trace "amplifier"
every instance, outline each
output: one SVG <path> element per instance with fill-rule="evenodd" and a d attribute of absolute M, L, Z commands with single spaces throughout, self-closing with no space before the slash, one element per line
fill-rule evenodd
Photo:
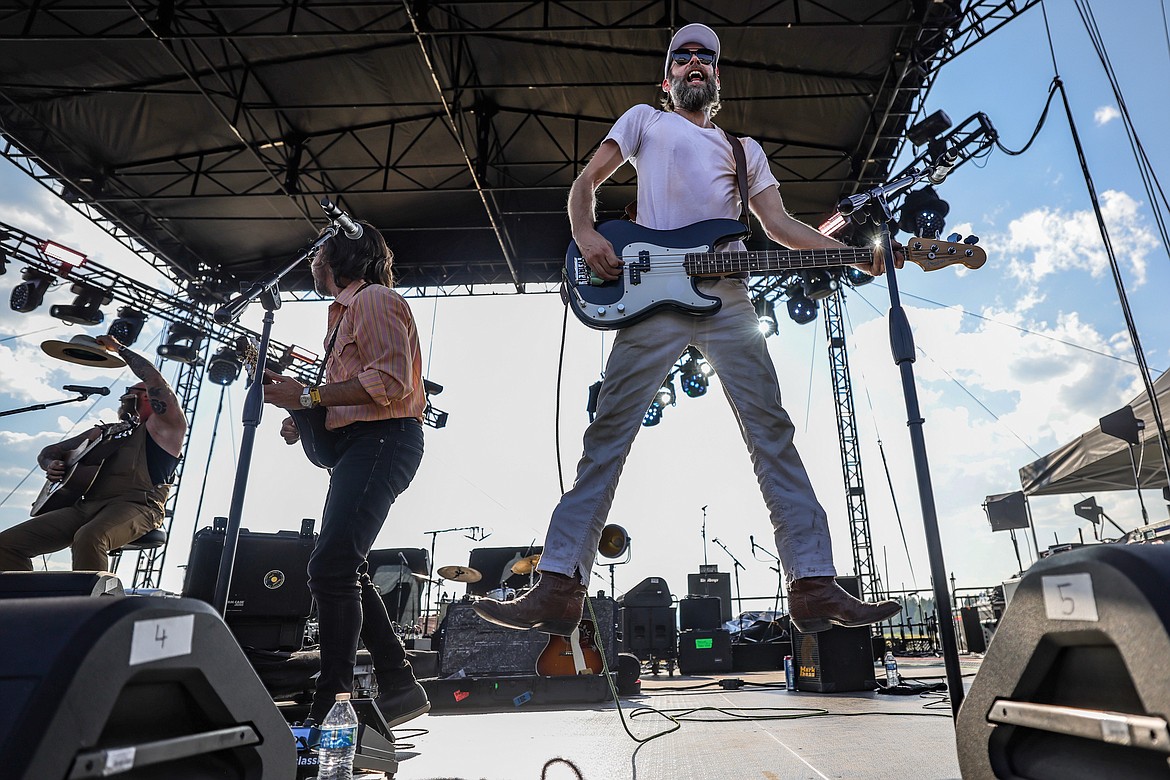
<path fill-rule="evenodd" d="M 696 629 L 716 629 L 722 627 L 722 609 L 720 599 L 714 596 L 689 596 L 678 601 L 679 626 L 681 630 Z"/>
<path fill-rule="evenodd" d="M 307 521 L 300 532 L 290 530 L 273 533 L 252 533 L 245 529 L 240 530 L 224 619 L 242 646 L 265 650 L 299 650 L 303 642 L 305 625 L 313 604 L 308 587 L 307 565 L 316 540 L 311 521 Z M 183 595 L 212 603 L 224 544 L 226 522 L 216 517 L 216 527 L 202 529 L 195 535 L 184 580 Z"/>
<path fill-rule="evenodd" d="M 722 629 L 713 630 L 686 630 L 679 633 L 678 654 L 678 667 L 681 674 L 690 675 L 698 673 L 731 672 L 733 668 L 733 658 L 729 631 Z"/>
<path fill-rule="evenodd" d="M 797 690 L 827 693 L 874 690 L 877 686 L 874 671 L 874 653 L 870 627 L 848 628 L 835 626 L 828 630 L 810 634 L 802 633 L 792 626 L 792 651 Z M 857 577 L 840 577 L 836 580 L 841 587 L 855 597 L 859 596 L 859 582 Z"/>
<path fill-rule="evenodd" d="M 622 615 L 624 650 L 643 660 L 674 657 L 677 649 L 677 635 L 676 608 L 672 606 L 642 607 L 624 606 L 621 611 Z"/>
<path fill-rule="evenodd" d="M 731 584 L 731 575 L 727 572 L 720 572 L 712 570 L 688 574 L 688 596 L 712 596 L 717 598 L 721 609 L 719 625 L 732 619 Z M 710 569 L 715 569 L 713 564 Z"/>
<path fill-rule="evenodd" d="M 534 675 L 538 658 L 548 643 L 549 635 L 536 630 L 520 631 L 488 623 L 474 613 L 471 603 L 449 603 L 446 615 L 440 626 L 439 677 L 446 677 L 461 672 L 468 677 L 515 675 Z M 598 627 L 600 648 L 605 652 L 607 663 L 611 669 L 617 669 L 616 603 L 610 598 L 592 598 L 593 608 L 601 625 Z M 590 615 L 587 608 L 584 616 Z"/>

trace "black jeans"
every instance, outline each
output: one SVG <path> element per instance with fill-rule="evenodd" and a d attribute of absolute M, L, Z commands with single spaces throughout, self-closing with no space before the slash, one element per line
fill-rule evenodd
<path fill-rule="evenodd" d="M 310 717 L 320 722 L 331 707 L 337 693 L 351 692 L 359 635 L 370 649 L 379 678 L 411 677 L 404 648 L 392 629 L 387 612 L 366 574 L 366 559 L 395 499 L 411 483 L 423 456 L 423 434 L 421 423 L 413 418 L 354 423 L 340 430 L 339 459 L 332 472 L 318 540 L 308 565 L 309 587 L 318 607 L 321 667 Z"/>

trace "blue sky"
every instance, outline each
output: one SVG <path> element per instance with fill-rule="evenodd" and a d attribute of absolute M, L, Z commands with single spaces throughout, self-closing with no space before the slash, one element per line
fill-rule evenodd
<path fill-rule="evenodd" d="M 1015 573 L 1017 563 L 1007 534 L 992 534 L 981 506 L 985 495 L 1019 489 L 1017 469 L 1087 429 L 1140 392 L 1137 368 L 1059 98 L 1034 146 L 1021 157 L 995 152 L 956 171 L 938 190 L 951 207 L 946 231 L 978 234 L 990 260 L 978 271 L 900 272 L 898 279 L 920 354 L 915 367 L 947 568 L 961 588 L 992 585 Z M 430 377 L 447 388 L 435 404 L 451 413 L 446 430 L 428 430 L 427 454 L 415 484 L 398 500 L 378 546 L 430 547 L 430 530 L 479 525 L 493 532 L 486 546 L 538 544 L 559 492 L 554 434 L 561 308 L 555 295 L 412 300 Z M 719 538 L 740 561 L 743 596 L 772 595 L 777 583 L 766 555 L 752 556 L 749 538 L 770 545 L 770 525 L 731 413 L 715 387 L 703 399 L 680 398 L 658 427 L 641 431 L 625 471 L 610 520 L 626 527 L 633 539 L 633 561 L 615 571 L 619 591 L 649 576 L 664 576 L 675 593 L 685 593 L 685 575 L 705 559 L 731 571 L 728 554 L 700 538 L 701 507 L 707 506 L 707 536 Z M 1157 372 L 1170 366 L 1170 327 L 1164 313 L 1170 270 L 1108 82 L 1072 3 L 1050 3 L 1049 14 L 1058 63 L 1114 243 L 1148 362 Z M 880 568 L 892 588 L 930 585 L 899 376 L 889 356 L 885 313 L 890 303 L 881 282 L 849 292 L 846 303 L 849 347 L 873 541 Z M 988 115 L 1007 147 L 1022 147 L 1040 114 L 1054 73 L 1041 10 L 1036 7 L 942 68 L 925 110 L 945 110 L 956 124 L 979 110 Z M 800 326 L 782 317 L 779 335 L 770 340 L 803 458 L 830 517 L 839 571 L 852 569 L 823 322 Z M 1156 0 L 1130 0 L 1125 16 L 1094 7 L 1129 110 L 1156 171 L 1166 171 L 1170 155 L 1163 133 L 1170 113 L 1156 77 L 1170 65 L 1162 7 Z M 162 584 L 178 591 L 191 531 L 228 512 L 241 428 L 242 382 L 229 388 L 213 454 L 208 457 L 220 388 L 209 385 L 203 391 Z M 123 385 L 127 378 L 47 359 L 38 343 L 79 332 L 47 316 L 47 306 L 27 316 L 0 309 L 0 409 L 60 398 L 62 383 Z M 280 415 L 267 411 L 259 432 L 242 524 L 255 532 L 298 528 L 302 517 L 319 517 L 327 479 L 278 439 Z M 42 481 L 34 454 L 75 427 L 112 419 L 116 393 L 91 409 L 81 403 L 5 418 L 0 427 L 0 498 L 27 479 L 0 508 L 0 528 L 20 522 Z M 148 281 L 158 276 L 20 172 L 0 162 L 0 221 L 81 249 L 104 264 Z M 579 453 L 586 388 L 599 377 L 610 338 L 570 322 L 560 424 L 561 455 L 567 483 Z M 1041 548 L 1091 531 L 1072 511 L 1077 495 L 1033 499 L 1032 508 Z M 274 336 L 316 349 L 324 326 L 324 306 L 299 302 L 280 311 Z M 1136 496 L 1130 491 L 1097 495 L 1106 512 L 1128 530 L 1141 522 Z M 474 543 L 459 533 L 438 535 L 436 565 L 464 564 Z M 152 352 L 160 324 L 150 322 L 136 347 Z M 1167 516 L 1158 495 L 1145 495 L 1152 521 Z M 896 497 L 910 552 L 908 561 L 893 508 Z M 721 73 L 725 93 L 734 93 L 736 74 L 730 68 Z M 67 568 L 68 554 L 50 556 L 49 568 Z M 890 468 L 893 498 L 882 468 L 883 451 Z M 11 267 L 1 286 L 7 291 L 17 276 Z M 608 586 L 608 573 L 598 573 L 594 589 Z M 206 490 L 199 479 L 210 461 Z"/>

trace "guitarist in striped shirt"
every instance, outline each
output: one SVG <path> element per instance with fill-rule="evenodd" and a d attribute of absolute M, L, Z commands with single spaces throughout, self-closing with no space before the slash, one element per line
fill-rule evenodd
<path fill-rule="evenodd" d="M 117 353 L 141 382 L 128 388 L 121 398 L 119 415 L 126 425 L 98 425 L 81 434 L 43 449 L 37 460 L 50 482 L 60 482 L 76 472 L 67 472 L 68 453 L 93 445 L 78 462 L 78 467 L 96 468 L 96 478 L 74 491 L 59 490 L 72 498 L 69 503 L 39 512 L 35 507 L 33 518 L 0 533 L 0 571 L 32 571 L 32 557 L 71 548 L 73 571 L 106 571 L 109 567 L 108 553 L 163 525 L 164 507 L 176 471 L 188 424 L 177 396 L 154 365 L 107 334 L 95 339 L 108 351 Z"/>
<path fill-rule="evenodd" d="M 393 288 L 392 253 L 376 228 L 363 222 L 356 238 L 340 233 L 324 243 L 310 263 L 316 291 L 333 299 L 328 314 L 324 383 L 306 387 L 295 379 L 267 371 L 264 388 L 266 402 L 288 410 L 326 408 L 325 426 L 336 454 L 317 542 L 308 565 L 309 586 L 318 607 L 321 669 L 309 718 L 320 725 L 340 692 L 351 693 L 359 636 L 372 656 L 379 692 L 376 704 L 391 727 L 426 713 L 431 708 L 424 689 L 416 681 L 402 644 L 392 628 L 385 606 L 368 576 L 366 559 L 396 497 L 408 487 L 421 462 L 423 451 L 422 417 L 426 402 L 417 329 L 408 304 Z M 302 436 L 291 416 L 283 421 L 281 434 L 288 444 L 295 444 Z"/>

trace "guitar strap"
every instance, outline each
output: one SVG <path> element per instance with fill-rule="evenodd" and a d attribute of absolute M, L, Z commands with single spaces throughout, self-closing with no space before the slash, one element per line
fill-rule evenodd
<path fill-rule="evenodd" d="M 334 347 L 344 316 L 338 322 L 332 333 L 328 343 L 324 357 L 322 359 L 314 386 L 319 386 L 323 378 L 328 358 Z M 365 282 L 355 293 L 355 297 L 364 289 L 373 283 Z"/>
<path fill-rule="evenodd" d="M 738 218 L 745 226 L 750 234 L 750 224 L 748 198 L 747 165 L 745 152 L 741 141 L 726 131 L 720 128 L 731 146 L 734 159 L 736 176 L 741 203 L 741 210 Z M 635 199 L 626 205 L 624 209 L 625 215 L 629 221 L 636 222 L 637 212 L 637 200 Z"/>
<path fill-rule="evenodd" d="M 576 626 L 569 638 L 574 666 L 576 675 L 581 675 L 591 673 L 591 670 L 586 669 L 583 651 L 580 644 L 580 627 Z"/>

